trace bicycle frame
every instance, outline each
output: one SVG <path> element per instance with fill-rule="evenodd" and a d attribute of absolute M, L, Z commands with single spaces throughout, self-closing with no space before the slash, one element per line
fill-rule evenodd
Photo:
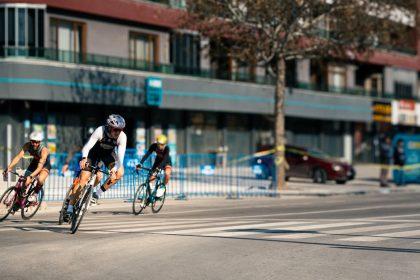
<path fill-rule="evenodd" d="M 147 194 L 150 199 L 151 197 L 151 201 L 152 203 L 155 198 L 155 193 L 158 185 L 159 186 L 162 180 L 159 173 L 162 171 L 160 171 L 156 174 L 155 181 L 155 186 L 152 193 L 152 190 L 151 192 L 150 181 L 151 183 L 150 178 L 153 174 L 152 169 L 151 169 L 143 167 L 141 169 L 148 171 L 148 172 L 145 184 L 147 185 Z"/>
<path fill-rule="evenodd" d="M 35 181 L 33 181 L 27 188 L 25 185 L 25 181 L 26 177 L 17 173 L 18 172 L 11 171 L 9 172 L 17 176 L 18 176 L 18 180 L 15 186 L 14 187 L 16 191 L 15 197 L 13 199 L 14 203 L 18 203 L 18 204 L 21 209 L 25 207 L 26 199 L 25 192 L 33 185 Z"/>

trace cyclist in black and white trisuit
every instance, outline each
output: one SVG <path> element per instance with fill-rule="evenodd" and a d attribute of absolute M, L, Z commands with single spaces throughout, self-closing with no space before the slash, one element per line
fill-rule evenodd
<path fill-rule="evenodd" d="M 92 170 L 89 166 L 95 166 L 100 163 L 103 163 L 110 171 L 110 176 L 106 182 L 92 196 L 94 203 L 98 199 L 100 195 L 121 179 L 124 174 L 124 168 L 123 164 L 126 147 L 127 137 L 123 130 L 125 127 L 125 121 L 122 116 L 113 114 L 108 117 L 106 125 L 98 127 L 93 133 L 88 141 L 82 150 L 82 159 L 79 164 L 81 169 L 79 184 L 74 186 L 70 199 L 69 205 L 67 209 L 67 219 L 73 212 L 73 207 L 79 194 L 80 186 L 85 186 L 89 180 Z"/>

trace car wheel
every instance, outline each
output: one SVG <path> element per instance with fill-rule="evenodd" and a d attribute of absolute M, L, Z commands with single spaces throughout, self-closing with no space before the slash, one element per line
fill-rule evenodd
<path fill-rule="evenodd" d="M 338 184 L 343 184 L 341 185 L 346 184 L 347 181 L 345 180 L 336 180 L 337 185 Z"/>
<path fill-rule="evenodd" d="M 327 179 L 327 175 L 325 171 L 322 169 L 318 168 L 314 170 L 313 175 L 313 182 L 316 183 L 322 184 L 326 183 Z"/>

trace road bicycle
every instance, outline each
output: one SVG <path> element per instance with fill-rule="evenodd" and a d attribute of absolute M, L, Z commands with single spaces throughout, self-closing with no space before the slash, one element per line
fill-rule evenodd
<path fill-rule="evenodd" d="M 37 185 L 37 179 L 33 180 L 29 186 L 25 187 L 26 177 L 14 171 L 9 172 L 19 177 L 15 185 L 7 188 L 0 198 L 0 222 L 7 218 L 11 214 L 13 214 L 20 210 L 22 219 L 27 220 L 31 219 L 37 212 L 43 200 L 44 192 L 42 188 L 38 191 L 37 195 L 35 192 Z"/>
<path fill-rule="evenodd" d="M 89 209 L 93 192 L 96 176 L 99 171 L 109 176 L 109 172 L 102 170 L 100 166 L 88 166 L 91 170 L 91 174 L 87 184 L 83 188 L 80 193 L 79 197 L 77 199 L 73 209 L 73 214 L 70 220 L 69 219 L 69 224 L 71 224 L 70 230 L 72 234 L 76 233 L 81 223 L 84 216 Z M 67 210 L 70 200 L 70 196 L 71 190 L 74 186 L 74 183 L 68 191 L 63 201 L 62 207 L 60 211 L 59 220 L 59 224 L 62 224 L 64 220 L 64 216 Z"/>
<path fill-rule="evenodd" d="M 138 186 L 133 199 L 132 208 L 133 214 L 138 215 L 150 204 L 153 213 L 158 213 L 162 208 L 164 204 L 166 195 L 166 187 L 161 178 L 162 175 L 160 170 L 153 171 L 152 169 L 143 167 L 139 168 L 148 172 L 147 176 L 146 181 Z M 151 181 L 150 180 L 151 176 L 155 177 L 154 181 L 155 185 L 152 192 L 150 185 Z M 160 192 L 158 197 L 157 195 L 158 191 Z M 139 170 L 135 171 L 139 174 Z"/>

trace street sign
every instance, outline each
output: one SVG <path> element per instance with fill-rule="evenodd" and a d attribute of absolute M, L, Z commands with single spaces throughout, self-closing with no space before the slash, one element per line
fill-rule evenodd
<path fill-rule="evenodd" d="M 146 104 L 149 106 L 160 106 L 162 102 L 163 96 L 163 91 L 162 80 L 159 78 L 154 77 L 150 77 L 145 80 L 146 82 L 145 86 L 146 98 Z"/>

